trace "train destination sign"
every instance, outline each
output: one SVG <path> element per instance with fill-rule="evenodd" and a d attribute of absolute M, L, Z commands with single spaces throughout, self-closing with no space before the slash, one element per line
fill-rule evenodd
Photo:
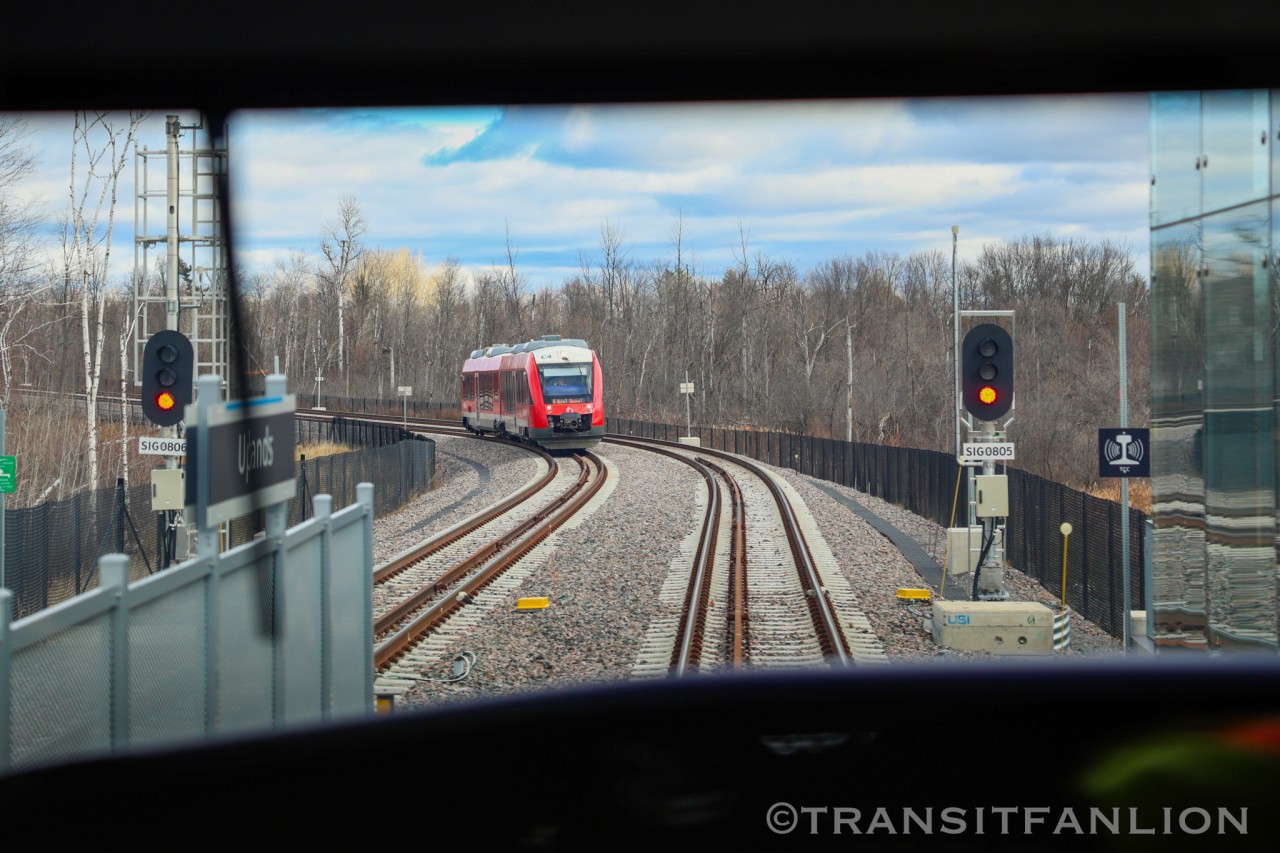
<path fill-rule="evenodd" d="M 188 429 L 188 471 L 195 471 L 195 477 L 188 475 L 186 503 L 197 508 L 197 526 L 207 529 L 255 510 L 293 498 L 296 494 L 295 469 L 295 395 L 284 395 L 221 404 L 210 409 L 207 446 L 198 435 L 204 424 Z M 206 446 L 209 456 L 203 456 Z"/>
<path fill-rule="evenodd" d="M 967 442 L 962 445 L 962 460 L 965 464 L 980 462 L 1000 462 L 1011 461 L 1015 459 L 1015 443 L 997 443 Z"/>

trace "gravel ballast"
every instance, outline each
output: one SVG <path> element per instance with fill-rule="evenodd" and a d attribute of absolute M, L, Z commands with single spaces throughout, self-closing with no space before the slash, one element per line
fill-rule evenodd
<path fill-rule="evenodd" d="M 400 699 L 410 707 L 628 678 L 650 621 L 659 612 L 658 595 L 681 543 L 702 520 L 696 500 L 700 479 L 691 467 L 652 453 L 603 442 L 594 451 L 611 463 L 607 500 L 594 500 L 588 516 L 563 527 L 525 559 L 534 561 L 521 585 L 488 604 L 485 616 L 450 638 L 434 661 L 423 665 L 419 678 Z M 1026 659 L 941 651 L 926 626 L 932 610 L 928 602 L 907 603 L 895 597 L 897 588 L 925 586 L 919 574 L 885 536 L 795 471 L 770 468 L 799 491 L 892 662 L 950 664 L 973 660 L 1020 661 Z M 374 521 L 375 566 L 518 490 L 537 475 L 539 460 L 522 448 L 460 437 L 439 437 L 437 487 L 393 515 Z M 940 527 L 907 511 L 852 489 L 825 483 L 857 501 L 914 539 L 941 563 L 945 538 Z M 1076 616 L 1070 650 L 1055 661 L 1120 654 L 1120 642 Z M 1056 605 L 1056 598 L 1018 571 L 1007 568 L 1005 580 L 1012 599 Z M 516 600 L 528 596 L 550 596 L 552 605 L 542 610 L 517 611 Z M 451 681 L 457 669 L 467 674 Z"/>

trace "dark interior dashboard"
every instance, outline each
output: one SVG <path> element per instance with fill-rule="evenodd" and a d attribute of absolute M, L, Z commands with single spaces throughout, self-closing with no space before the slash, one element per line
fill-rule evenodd
<path fill-rule="evenodd" d="M 1277 76 L 1272 58 L 1280 12 L 1274 5 L 1234 0 L 1174 8 L 1153 2 L 1109 3 L 1092 0 L 1061 6 L 997 0 L 976 6 L 925 0 L 876 4 L 799 1 L 779 6 L 737 6 L 656 0 L 640 6 L 571 0 L 480 4 L 369 2 L 354 5 L 322 0 L 307 3 L 187 5 L 106 13 L 102 5 L 72 0 L 59 4 L 17 4 L 5 11 L 5 49 L 0 54 L 0 110 L 111 108 L 200 108 L 212 113 L 245 107 L 358 106 L 1073 93 L 1268 86 Z"/>
<path fill-rule="evenodd" d="M 756 850 L 830 844 L 859 849 L 1193 849 L 1208 842 L 1220 849 L 1268 849 L 1280 826 L 1273 795 L 1280 783 L 1280 665 L 1265 661 L 1146 665 L 941 665 L 824 673 L 707 677 L 573 689 L 383 715 L 373 719 L 147 751 L 0 778 L 5 814 L 54 819 L 70 806 L 85 826 L 129 816 L 128 827 L 151 838 L 188 836 L 199 848 L 243 841 L 298 844 L 340 838 L 420 837 L 423 843 L 490 849 L 654 849 L 672 843 L 741 841 Z"/>

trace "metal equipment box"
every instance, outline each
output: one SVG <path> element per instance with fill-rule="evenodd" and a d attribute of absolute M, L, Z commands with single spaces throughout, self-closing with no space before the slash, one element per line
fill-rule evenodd
<path fill-rule="evenodd" d="M 973 571 L 980 555 L 983 538 L 983 528 L 980 526 L 948 528 L 947 572 L 953 576 Z"/>
<path fill-rule="evenodd" d="M 933 604 L 933 638 L 939 645 L 958 651 L 981 651 L 1006 655 L 1048 655 L 1053 653 L 1053 613 L 1049 608 L 1039 603 L 995 601 L 955 601 L 935 600 Z"/>
<path fill-rule="evenodd" d="M 1007 517 L 1009 508 L 1008 487 L 1008 475 L 976 475 L 974 479 L 976 498 L 976 508 L 975 512 L 978 517 Z"/>
<path fill-rule="evenodd" d="M 185 487 L 185 471 L 181 469 L 154 469 L 151 473 L 152 495 L 152 511 L 179 510 L 184 509 Z"/>

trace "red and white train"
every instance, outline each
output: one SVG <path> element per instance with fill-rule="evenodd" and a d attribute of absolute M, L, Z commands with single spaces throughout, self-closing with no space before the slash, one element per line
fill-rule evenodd
<path fill-rule="evenodd" d="M 542 338 L 513 346 L 497 345 L 473 351 L 462 367 L 461 408 L 463 426 L 476 433 L 504 435 L 536 443 L 548 449 L 585 449 L 599 444 L 605 433 L 602 374 L 598 356 L 583 340 L 547 335 Z"/>

